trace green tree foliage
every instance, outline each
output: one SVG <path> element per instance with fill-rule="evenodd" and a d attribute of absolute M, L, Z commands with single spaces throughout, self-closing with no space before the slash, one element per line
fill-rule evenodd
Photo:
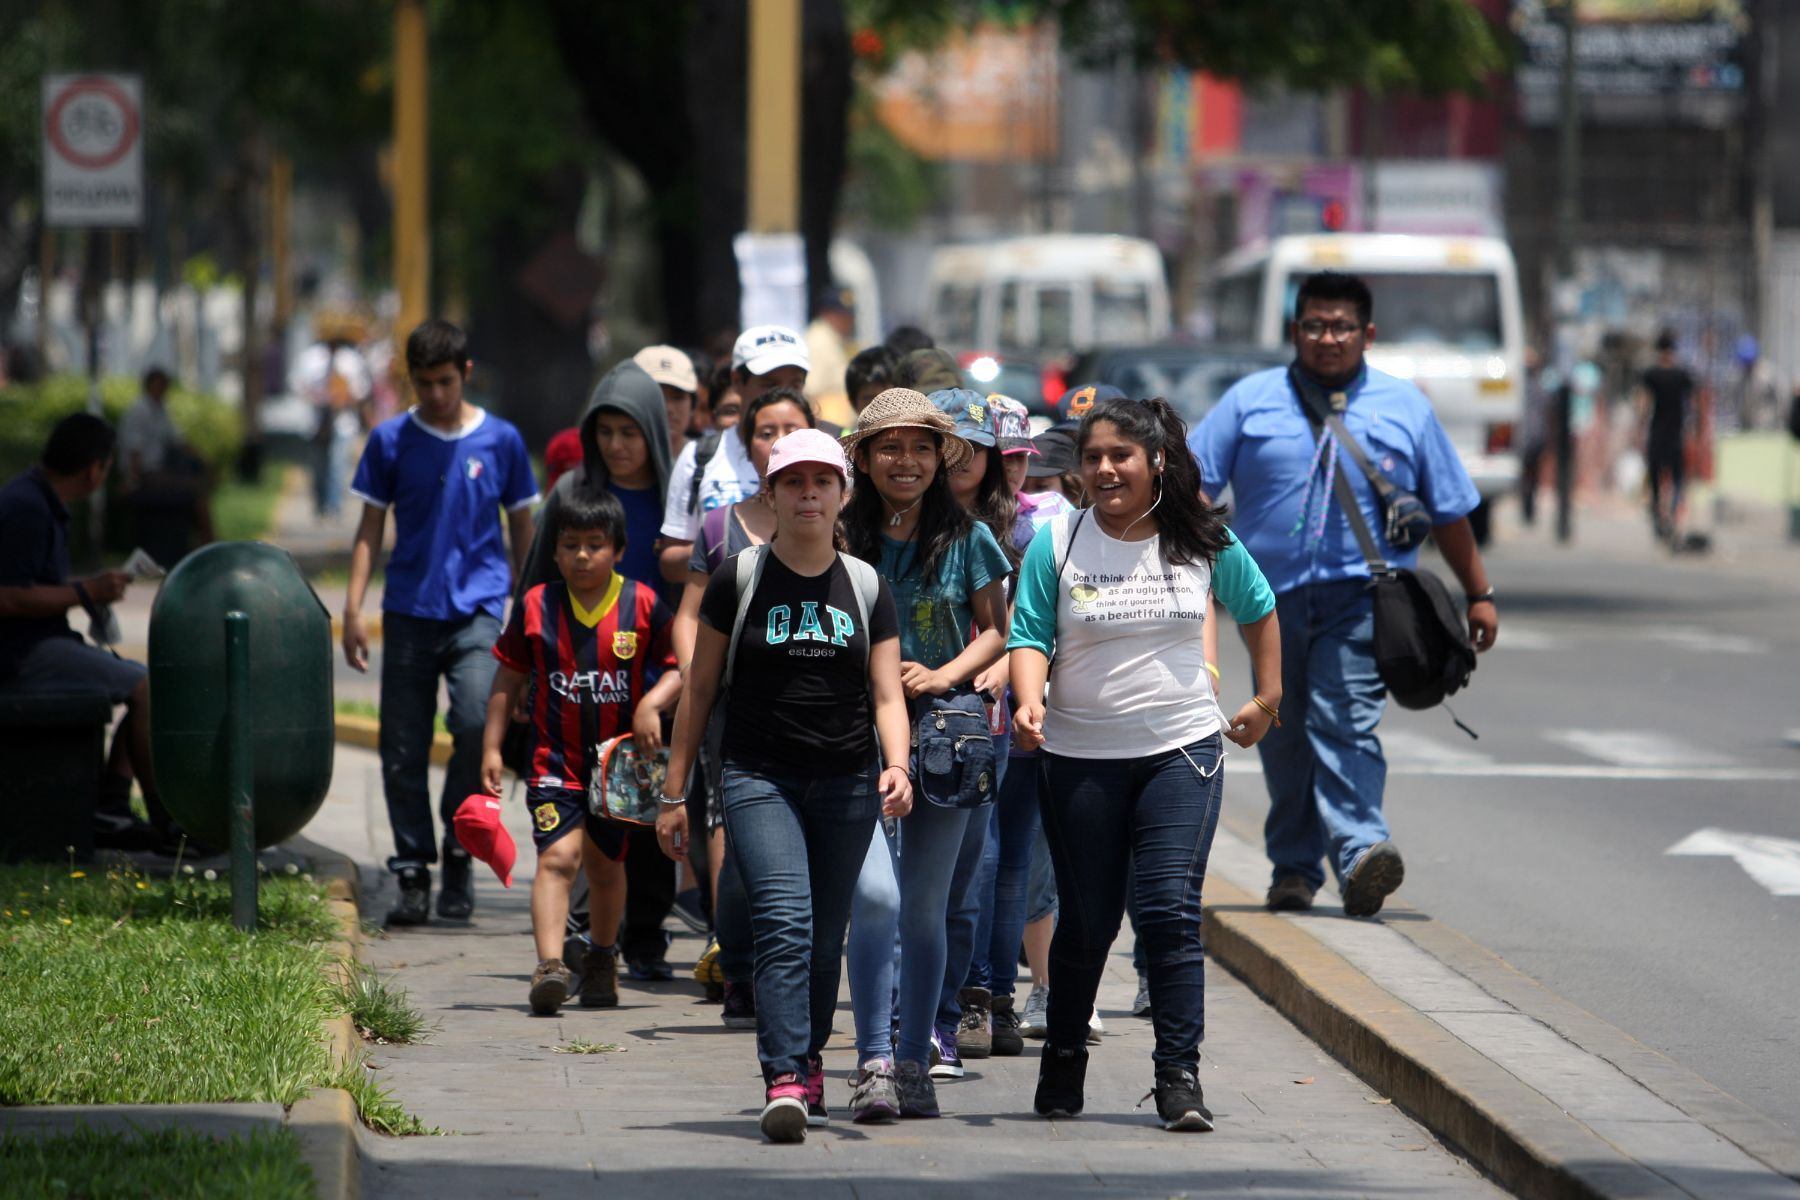
<path fill-rule="evenodd" d="M 984 20 L 1012 23 L 1057 20 L 1066 46 L 1084 61 L 1109 62 L 1124 54 L 1142 62 L 1179 65 L 1246 82 L 1280 82 L 1305 91 L 1349 87 L 1431 94 L 1476 89 L 1510 61 L 1497 33 L 1470 0 L 1008 0 L 850 0 L 856 25 L 880 31 L 899 49 L 930 46 L 953 30 Z"/>

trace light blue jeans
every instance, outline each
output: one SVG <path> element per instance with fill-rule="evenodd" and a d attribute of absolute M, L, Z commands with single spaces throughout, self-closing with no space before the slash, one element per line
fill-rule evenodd
<path fill-rule="evenodd" d="M 1271 729 L 1258 745 L 1271 805 L 1265 824 L 1265 844 L 1275 880 L 1296 875 L 1316 889 L 1324 881 L 1321 860 L 1328 860 L 1339 882 L 1368 848 L 1389 836 L 1382 809 L 1387 766 L 1375 731 L 1385 708 L 1386 694 L 1374 659 L 1372 598 L 1365 580 L 1348 580 L 1297 587 L 1276 597 L 1282 647 L 1282 727 Z"/>
<path fill-rule="evenodd" d="M 986 809 L 940 808 L 920 798 L 911 812 L 899 822 L 899 916 L 901 963 L 899 994 L 900 1036 L 897 1057 L 902 1062 L 927 1063 L 932 1031 L 942 994 L 947 962 L 947 929 L 952 883 L 970 818 L 987 819 Z"/>
<path fill-rule="evenodd" d="M 896 844 L 878 821 L 866 853 L 852 901 L 846 956 L 859 1064 L 874 1058 L 893 1058 L 892 1029 L 900 904 Z"/>

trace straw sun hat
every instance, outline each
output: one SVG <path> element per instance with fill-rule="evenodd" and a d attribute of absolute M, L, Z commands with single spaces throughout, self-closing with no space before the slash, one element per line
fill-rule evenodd
<path fill-rule="evenodd" d="M 878 394 L 861 412 L 853 429 L 844 435 L 843 440 L 846 449 L 853 457 L 856 446 L 866 439 L 895 428 L 919 428 L 936 432 L 941 436 L 943 469 L 952 473 L 973 460 L 973 451 L 968 442 L 956 435 L 955 422 L 938 409 L 923 393 L 907 388 L 891 388 Z"/>

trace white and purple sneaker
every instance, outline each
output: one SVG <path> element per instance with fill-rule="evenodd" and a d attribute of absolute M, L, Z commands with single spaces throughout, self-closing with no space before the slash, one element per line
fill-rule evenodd
<path fill-rule="evenodd" d="M 965 1075 L 958 1049 L 955 1031 L 935 1028 L 931 1038 L 929 1075 L 933 1079 L 960 1079 Z"/>

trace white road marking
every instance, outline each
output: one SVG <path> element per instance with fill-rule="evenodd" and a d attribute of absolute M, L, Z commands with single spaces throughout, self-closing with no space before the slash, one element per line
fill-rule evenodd
<path fill-rule="evenodd" d="M 1508 651 L 1540 652 L 1559 650 L 1568 643 L 1564 636 L 1541 627 L 1503 621 L 1501 636 Z"/>
<path fill-rule="evenodd" d="M 1380 730 L 1379 737 L 1391 769 L 1402 766 L 1435 766 L 1448 765 L 1471 766 L 1494 763 L 1492 756 L 1472 749 L 1473 743 L 1460 733 L 1454 735 L 1465 740 L 1466 744 L 1450 743 L 1408 730 Z"/>
<path fill-rule="evenodd" d="M 1577 781 L 1611 781 L 1730 783 L 1769 783 L 1800 784 L 1800 768 L 1775 768 L 1719 766 L 1635 766 L 1565 763 L 1499 763 L 1443 764 L 1390 764 L 1389 776 L 1454 778 L 1531 779 Z M 1255 752 L 1234 751 L 1228 759 L 1227 774 L 1262 774 L 1262 766 Z"/>
<path fill-rule="evenodd" d="M 1682 735 L 1639 730 L 1612 730 L 1568 729 L 1545 731 L 1545 738 L 1592 758 L 1622 767 L 1676 768 L 1728 766 L 1729 760 L 1714 753 L 1698 749 L 1690 738 Z"/>
<path fill-rule="evenodd" d="M 1676 626 L 1649 627 L 1637 632 L 1642 639 L 1661 642 L 1680 649 L 1706 653 L 1720 653 L 1744 655 L 1760 655 L 1769 652 L 1769 643 L 1761 639 L 1724 633 L 1698 626 Z"/>
<path fill-rule="evenodd" d="M 1668 856 L 1712 856 L 1731 857 L 1755 881 L 1777 896 L 1800 896 L 1800 841 L 1738 832 L 1708 827 L 1692 833 L 1665 852 Z"/>

